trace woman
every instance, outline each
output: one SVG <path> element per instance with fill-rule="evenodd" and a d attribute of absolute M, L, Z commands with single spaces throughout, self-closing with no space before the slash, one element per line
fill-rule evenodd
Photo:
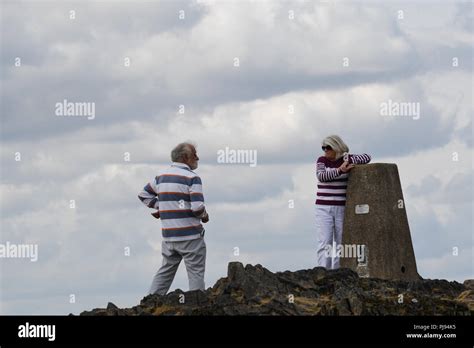
<path fill-rule="evenodd" d="M 333 240 L 335 241 L 336 247 L 342 243 L 342 233 L 345 205 L 346 190 L 349 172 L 356 164 L 365 164 L 370 162 L 371 156 L 367 154 L 359 155 L 348 154 L 349 149 L 340 137 L 336 135 L 332 135 L 325 138 L 322 143 L 322 149 L 325 155 L 318 158 L 316 166 L 316 173 L 318 181 L 318 186 L 316 203 L 316 226 L 318 237 L 318 265 L 327 269 L 335 269 L 339 268 L 339 257 L 332 252 Z"/>

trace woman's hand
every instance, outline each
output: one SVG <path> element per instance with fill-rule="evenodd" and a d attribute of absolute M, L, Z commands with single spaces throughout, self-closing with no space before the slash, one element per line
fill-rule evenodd
<path fill-rule="evenodd" d="M 347 173 L 348 172 L 353 168 L 356 166 L 353 164 L 349 164 L 348 160 L 347 162 L 346 160 L 339 168 L 343 173 Z"/>

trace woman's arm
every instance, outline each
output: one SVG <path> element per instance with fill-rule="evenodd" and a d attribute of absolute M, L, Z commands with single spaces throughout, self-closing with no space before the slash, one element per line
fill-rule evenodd
<path fill-rule="evenodd" d="M 326 168 L 325 164 L 321 162 L 317 162 L 316 169 L 316 173 L 317 177 L 320 182 L 326 182 L 331 181 L 335 179 L 340 175 L 343 174 L 342 170 L 339 168 Z"/>
<path fill-rule="evenodd" d="M 352 154 L 350 154 L 349 157 L 349 163 L 358 164 L 366 164 L 370 162 L 371 160 L 371 156 L 367 154 L 358 155 Z"/>

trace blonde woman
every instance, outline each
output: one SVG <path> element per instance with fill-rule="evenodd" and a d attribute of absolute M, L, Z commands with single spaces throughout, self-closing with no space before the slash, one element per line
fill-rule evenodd
<path fill-rule="evenodd" d="M 339 268 L 339 256 L 333 254 L 333 240 L 336 244 L 336 247 L 342 243 L 342 232 L 345 206 L 347 182 L 350 170 L 357 164 L 365 164 L 370 162 L 371 156 L 367 154 L 357 155 L 349 154 L 349 148 L 339 136 L 332 135 L 325 138 L 322 142 L 322 148 L 324 155 L 318 158 L 316 166 L 316 174 L 318 181 L 317 198 L 315 203 L 316 211 L 316 227 L 318 238 L 318 248 L 317 252 L 318 262 L 318 266 L 328 269 L 335 269 Z"/>

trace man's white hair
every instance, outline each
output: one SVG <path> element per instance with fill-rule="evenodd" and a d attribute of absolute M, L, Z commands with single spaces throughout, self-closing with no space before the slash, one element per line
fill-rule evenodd
<path fill-rule="evenodd" d="M 344 156 L 344 154 L 349 152 L 349 148 L 348 147 L 341 138 L 337 135 L 331 135 L 327 137 L 322 141 L 322 146 L 329 145 L 336 153 L 336 160 Z"/>
<path fill-rule="evenodd" d="M 187 155 L 191 156 L 192 154 L 192 147 L 196 148 L 196 145 L 191 142 L 185 142 L 178 144 L 171 152 L 171 159 L 173 162 L 177 162 L 181 160 Z"/>

